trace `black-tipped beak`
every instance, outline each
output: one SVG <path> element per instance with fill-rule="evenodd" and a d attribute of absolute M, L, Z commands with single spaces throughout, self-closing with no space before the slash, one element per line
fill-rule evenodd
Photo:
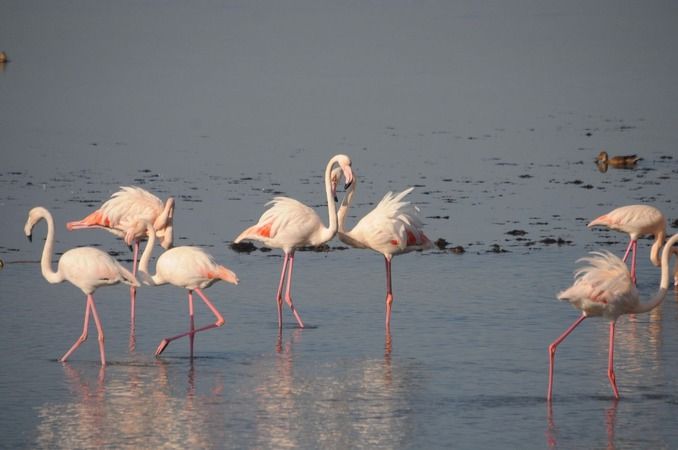
<path fill-rule="evenodd" d="M 32 242 L 32 234 L 28 234 L 30 235 L 27 235 L 27 239 L 30 241 L 28 242 Z"/>
<path fill-rule="evenodd" d="M 345 191 L 346 190 L 351 186 L 352 182 L 351 180 L 350 182 L 346 183 L 344 187 Z"/>
<path fill-rule="evenodd" d="M 128 245 L 128 249 L 132 252 L 134 251 L 134 249 L 132 245 Z"/>
<path fill-rule="evenodd" d="M 335 203 L 338 202 L 338 197 L 335 193 L 334 197 L 334 201 Z"/>

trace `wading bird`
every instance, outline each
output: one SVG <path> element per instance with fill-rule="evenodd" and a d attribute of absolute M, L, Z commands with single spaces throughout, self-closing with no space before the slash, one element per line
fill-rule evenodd
<path fill-rule="evenodd" d="M 238 285 L 238 279 L 236 274 L 222 265 L 217 264 L 212 256 L 199 247 L 187 246 L 175 247 L 166 251 L 156 260 L 156 275 L 149 275 L 149 263 L 155 240 L 155 235 L 151 225 L 147 224 L 149 238 L 141 258 L 139 266 L 139 273 L 145 285 L 155 286 L 169 284 L 188 290 L 188 295 L 190 326 L 189 331 L 162 340 L 156 350 L 155 355 L 160 355 L 170 342 L 185 336 L 189 336 L 190 344 L 190 356 L 193 357 L 194 339 L 196 333 L 222 326 L 225 322 L 223 317 L 213 304 L 202 291 L 220 280 Z M 217 318 L 216 322 L 196 329 L 194 322 L 193 291 L 197 292 L 206 305 Z"/>
<path fill-rule="evenodd" d="M 233 242 L 237 244 L 243 240 L 256 240 L 271 248 L 279 248 L 283 250 L 284 256 L 279 284 L 276 297 L 278 309 L 278 326 L 282 328 L 282 292 L 287 274 L 286 288 L 284 297 L 295 317 L 299 327 L 303 328 L 304 324 L 294 306 L 291 296 L 291 290 L 295 251 L 299 247 L 320 245 L 332 239 L 337 231 L 336 194 L 331 185 L 330 176 L 334 165 L 338 164 L 342 171 L 348 188 L 353 180 L 350 157 L 340 154 L 331 158 L 326 167 L 324 177 L 329 219 L 329 226 L 325 227 L 320 218 L 314 210 L 298 201 L 288 197 L 276 197 L 268 203 L 271 207 L 263 213 L 256 224 L 246 229 Z"/>
<path fill-rule="evenodd" d="M 608 377 L 616 399 L 619 395 L 613 364 L 615 327 L 617 318 L 624 314 L 637 314 L 649 312 L 660 304 L 665 298 L 669 284 L 669 260 L 673 252 L 671 247 L 678 239 L 677 233 L 665 244 L 661 258 L 661 277 L 659 290 L 650 301 L 641 302 L 636 288 L 626 265 L 621 259 L 609 252 L 592 252 L 590 257 L 580 259 L 580 261 L 589 264 L 576 271 L 574 285 L 556 295 L 558 299 L 567 301 L 583 313 L 560 337 L 549 345 L 549 379 L 547 401 L 552 399 L 553 380 L 555 353 L 558 345 L 586 318 L 599 316 L 610 321 L 609 333 Z"/>
<path fill-rule="evenodd" d="M 146 222 L 150 222 L 155 230 L 156 236 L 162 240 L 161 245 L 166 249 L 171 248 L 173 241 L 173 218 L 175 201 L 171 196 L 163 203 L 158 197 L 139 187 L 127 186 L 114 193 L 101 207 L 81 220 L 68 222 L 66 226 L 68 230 L 95 228 L 105 229 L 116 236 L 123 238 L 128 245 L 133 245 L 133 266 L 132 273 L 136 274 L 139 249 L 139 241 L 147 237 Z M 130 307 L 131 337 L 134 337 L 136 289 L 133 285 L 130 289 Z"/>
<path fill-rule="evenodd" d="M 82 247 L 69 250 L 64 253 L 59 260 L 57 271 L 53 271 L 51 265 L 55 236 L 53 219 L 48 210 L 42 207 L 36 207 L 30 210 L 24 229 L 26 236 L 32 241 L 32 231 L 34 227 L 41 219 L 47 223 L 47 236 L 41 259 L 41 270 L 44 277 L 49 283 L 55 284 L 67 281 L 81 289 L 86 294 L 86 304 L 84 322 L 82 334 L 68 351 L 58 361 L 63 362 L 87 339 L 90 313 L 93 317 L 98 333 L 100 356 L 102 366 L 106 364 L 104 338 L 104 332 L 97 312 L 93 295 L 98 287 L 117 284 L 121 282 L 133 286 L 139 286 L 138 281 L 132 273 L 119 264 L 116 260 L 106 253 L 98 249 L 90 247 Z"/>
<path fill-rule="evenodd" d="M 636 284 L 636 255 L 637 241 L 640 236 L 647 235 L 653 235 L 655 240 L 651 248 L 650 259 L 655 266 L 660 266 L 659 253 L 664 241 L 666 234 L 666 219 L 660 210 L 652 206 L 646 205 L 630 205 L 617 208 L 608 213 L 597 218 L 590 222 L 587 226 L 590 228 L 596 226 L 604 226 L 610 229 L 627 233 L 631 237 L 622 261 L 626 262 L 630 251 L 632 251 L 631 274 L 634 284 Z"/>
<path fill-rule="evenodd" d="M 423 224 L 418 216 L 419 208 L 407 201 L 402 200 L 415 188 L 411 187 L 398 194 L 388 192 L 374 209 L 366 215 L 350 230 L 345 230 L 345 222 L 347 214 L 357 187 L 357 177 L 354 176 L 353 182 L 342 201 L 338 213 L 338 236 L 341 241 L 353 247 L 358 248 L 370 249 L 384 256 L 386 272 L 386 304 L 385 327 L 390 328 L 391 309 L 393 301 L 391 267 L 393 256 L 418 250 L 430 249 L 433 245 L 423 231 Z M 341 169 L 334 169 L 332 173 L 332 183 L 335 187 L 341 176 Z"/>

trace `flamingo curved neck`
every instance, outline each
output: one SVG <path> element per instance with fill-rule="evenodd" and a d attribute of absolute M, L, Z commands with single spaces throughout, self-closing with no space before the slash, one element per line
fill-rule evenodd
<path fill-rule="evenodd" d="M 669 286 L 669 259 L 673 252 L 672 247 L 678 240 L 678 233 L 669 239 L 663 247 L 661 259 L 661 278 L 659 291 L 655 295 L 650 301 L 638 305 L 638 306 L 634 311 L 634 313 L 641 313 L 648 312 L 661 304 L 665 297 Z"/>
<path fill-rule="evenodd" d="M 326 242 L 332 239 L 337 232 L 338 226 L 337 212 L 336 207 L 332 193 L 331 180 L 331 171 L 333 167 L 339 160 L 338 156 L 334 156 L 328 163 L 325 170 L 324 178 L 326 195 L 328 210 L 328 216 L 329 226 L 323 229 L 320 234 L 320 238 L 321 242 Z"/>
<path fill-rule="evenodd" d="M 150 275 L 149 270 L 149 264 L 156 238 L 154 229 L 148 222 L 146 225 L 147 228 L 148 240 L 145 247 L 139 262 L 138 272 L 141 276 L 145 284 L 152 285 L 158 285 L 163 284 L 157 275 Z"/>
<path fill-rule="evenodd" d="M 356 187 L 357 183 L 357 178 L 354 173 L 353 181 L 342 202 L 338 211 L 338 229 L 339 233 L 346 234 L 350 234 L 350 231 L 347 231 L 345 227 L 345 223 L 349 208 L 352 202 Z"/>
<path fill-rule="evenodd" d="M 655 241 L 651 248 L 651 252 L 650 257 L 651 261 L 655 266 L 659 266 L 661 262 L 660 261 L 660 251 L 665 238 L 665 233 L 666 232 L 662 231 L 657 233 L 655 237 Z"/>
<path fill-rule="evenodd" d="M 47 227 L 47 234 L 41 258 L 41 270 L 44 277 L 48 282 L 54 284 L 63 282 L 64 278 L 61 273 L 52 269 L 52 263 L 51 265 L 55 237 L 54 226 L 54 221 L 52 216 L 46 209 L 41 209 L 39 219 L 45 220 Z"/>

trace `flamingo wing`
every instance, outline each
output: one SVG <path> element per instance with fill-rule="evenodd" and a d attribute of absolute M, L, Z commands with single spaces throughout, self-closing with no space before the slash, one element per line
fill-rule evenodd
<path fill-rule="evenodd" d="M 588 263 L 587 265 L 579 268 L 575 273 L 575 281 L 572 286 L 558 294 L 557 298 L 561 300 L 567 300 L 579 309 L 590 315 L 599 315 L 608 313 L 615 316 L 627 311 L 638 299 L 638 293 L 633 283 L 630 272 L 622 260 L 615 255 L 607 251 L 592 252 L 590 257 L 581 258 L 578 262 Z"/>
<path fill-rule="evenodd" d="M 317 245 L 313 239 L 314 233 L 324 227 L 322 222 L 315 211 L 311 208 L 296 200 L 288 197 L 277 197 L 266 204 L 271 206 L 262 215 L 257 224 L 243 231 L 233 242 L 237 243 L 244 239 L 257 240 L 274 247 L 291 248 L 306 245 Z"/>
<path fill-rule="evenodd" d="M 58 271 L 64 276 L 64 278 L 82 290 L 87 294 L 94 292 L 100 286 L 117 284 L 121 282 L 138 287 L 139 283 L 132 273 L 117 262 L 116 260 L 106 253 L 98 249 L 90 247 L 82 247 L 67 251 L 62 256 L 59 261 Z"/>
<path fill-rule="evenodd" d="M 419 217 L 419 208 L 407 201 L 402 200 L 415 188 L 411 187 L 397 194 L 388 192 L 371 212 L 362 218 L 348 235 L 355 240 L 381 253 L 390 254 L 405 252 L 421 248 L 429 248 L 430 241 L 423 232 L 423 224 Z"/>

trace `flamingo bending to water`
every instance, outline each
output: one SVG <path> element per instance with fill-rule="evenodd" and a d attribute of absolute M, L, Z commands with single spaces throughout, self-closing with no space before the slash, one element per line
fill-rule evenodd
<path fill-rule="evenodd" d="M 93 228 L 102 228 L 123 239 L 129 245 L 133 244 L 133 268 L 132 273 L 136 274 L 139 249 L 139 241 L 147 236 L 146 222 L 150 222 L 153 226 L 156 236 L 162 239 L 161 245 L 166 249 L 171 248 L 173 241 L 173 218 L 175 201 L 171 196 L 163 203 L 158 197 L 139 187 L 127 186 L 116 192 L 98 209 L 81 220 L 68 222 L 67 229 L 71 230 Z M 133 285 L 130 289 L 130 313 L 132 337 L 134 333 L 136 289 Z"/>
<path fill-rule="evenodd" d="M 627 267 L 621 259 L 609 252 L 592 252 L 592 256 L 579 260 L 590 264 L 576 271 L 574 285 L 556 295 L 558 299 L 568 301 L 583 314 L 559 337 L 549 345 L 549 355 L 550 361 L 547 399 L 551 401 L 552 397 L 555 352 L 558 345 L 587 317 L 600 316 L 610 321 L 610 328 L 608 366 L 608 375 L 615 397 L 619 399 L 619 394 L 613 365 L 615 324 L 618 317 L 624 314 L 638 314 L 648 312 L 658 306 L 665 298 L 669 284 L 669 259 L 673 253 L 671 246 L 678 241 L 678 233 L 670 238 L 663 249 L 661 259 L 661 277 L 659 290 L 650 301 L 641 303 L 638 292 Z"/>
<path fill-rule="evenodd" d="M 189 331 L 162 340 L 156 350 L 155 355 L 160 355 L 170 342 L 188 335 L 190 340 L 190 356 L 193 357 L 194 337 L 196 333 L 222 326 L 225 322 L 223 317 L 213 304 L 202 291 L 220 280 L 237 285 L 239 281 L 235 273 L 223 266 L 216 263 L 213 257 L 199 247 L 189 246 L 175 247 L 166 251 L 156 260 L 156 275 L 149 275 L 149 263 L 155 241 L 155 235 L 151 225 L 147 223 L 148 233 L 149 238 L 140 260 L 139 271 L 144 284 L 156 286 L 168 283 L 188 291 L 190 325 Z M 207 306 L 217 318 L 216 322 L 196 329 L 194 324 L 193 291 L 196 291 Z"/>
<path fill-rule="evenodd" d="M 256 224 L 246 229 L 235 238 L 234 243 L 238 243 L 244 240 L 256 240 L 271 248 L 279 248 L 283 250 L 284 256 L 280 279 L 276 297 L 278 309 L 278 326 L 282 328 L 282 289 L 287 275 L 285 299 L 293 313 L 300 328 L 304 328 L 304 324 L 294 306 L 291 296 L 291 289 L 295 250 L 300 247 L 320 245 L 332 239 L 337 231 L 337 217 L 335 201 L 335 192 L 330 181 L 331 171 L 335 164 L 339 165 L 344 175 L 347 189 L 353 180 L 350 157 L 340 154 L 331 158 L 326 167 L 324 177 L 329 219 L 329 226 L 325 227 L 320 218 L 314 210 L 298 201 L 288 197 L 276 197 L 268 203 L 271 207 L 263 213 Z"/>
<path fill-rule="evenodd" d="M 660 210 L 652 206 L 646 205 L 630 205 L 618 208 L 591 221 L 587 226 L 590 228 L 596 226 L 605 226 L 613 230 L 624 232 L 629 234 L 630 240 L 623 258 L 624 263 L 632 250 L 631 275 L 634 284 L 636 284 L 636 251 L 638 238 L 643 235 L 654 235 L 655 240 L 651 248 L 650 260 L 656 266 L 660 266 L 659 253 L 664 241 L 666 234 L 666 219 Z"/>
<path fill-rule="evenodd" d="M 39 221 L 44 220 L 47 224 L 47 236 L 41 259 L 41 270 L 44 277 L 48 282 L 54 284 L 67 281 L 79 288 L 87 295 L 83 330 L 81 335 L 72 346 L 58 361 L 63 362 L 87 339 L 90 313 L 92 315 L 97 328 L 101 363 L 103 367 L 106 363 L 105 355 L 104 332 L 96 308 L 93 294 L 98 287 L 117 284 L 121 282 L 133 286 L 140 286 L 134 275 L 122 266 L 108 254 L 98 249 L 90 247 L 82 247 L 69 250 L 64 253 L 59 260 L 57 271 L 53 271 L 51 265 L 55 237 L 53 216 L 44 207 L 36 207 L 30 210 L 24 230 L 27 237 L 32 241 L 32 230 Z"/>
<path fill-rule="evenodd" d="M 370 249 L 384 256 L 386 271 L 386 313 L 385 322 L 386 328 L 390 327 L 391 310 L 393 301 L 391 269 L 391 264 L 393 256 L 419 250 L 430 249 L 433 245 L 423 231 L 423 224 L 418 216 L 419 208 L 407 201 L 402 200 L 415 188 L 411 187 L 398 194 L 388 192 L 374 209 L 366 215 L 350 230 L 345 230 L 345 220 L 357 186 L 357 177 L 354 176 L 353 183 L 348 190 L 340 206 L 338 213 L 338 236 L 341 241 L 353 247 Z M 332 182 L 334 187 L 338 183 L 341 173 L 340 169 L 335 169 L 332 173 Z"/>

